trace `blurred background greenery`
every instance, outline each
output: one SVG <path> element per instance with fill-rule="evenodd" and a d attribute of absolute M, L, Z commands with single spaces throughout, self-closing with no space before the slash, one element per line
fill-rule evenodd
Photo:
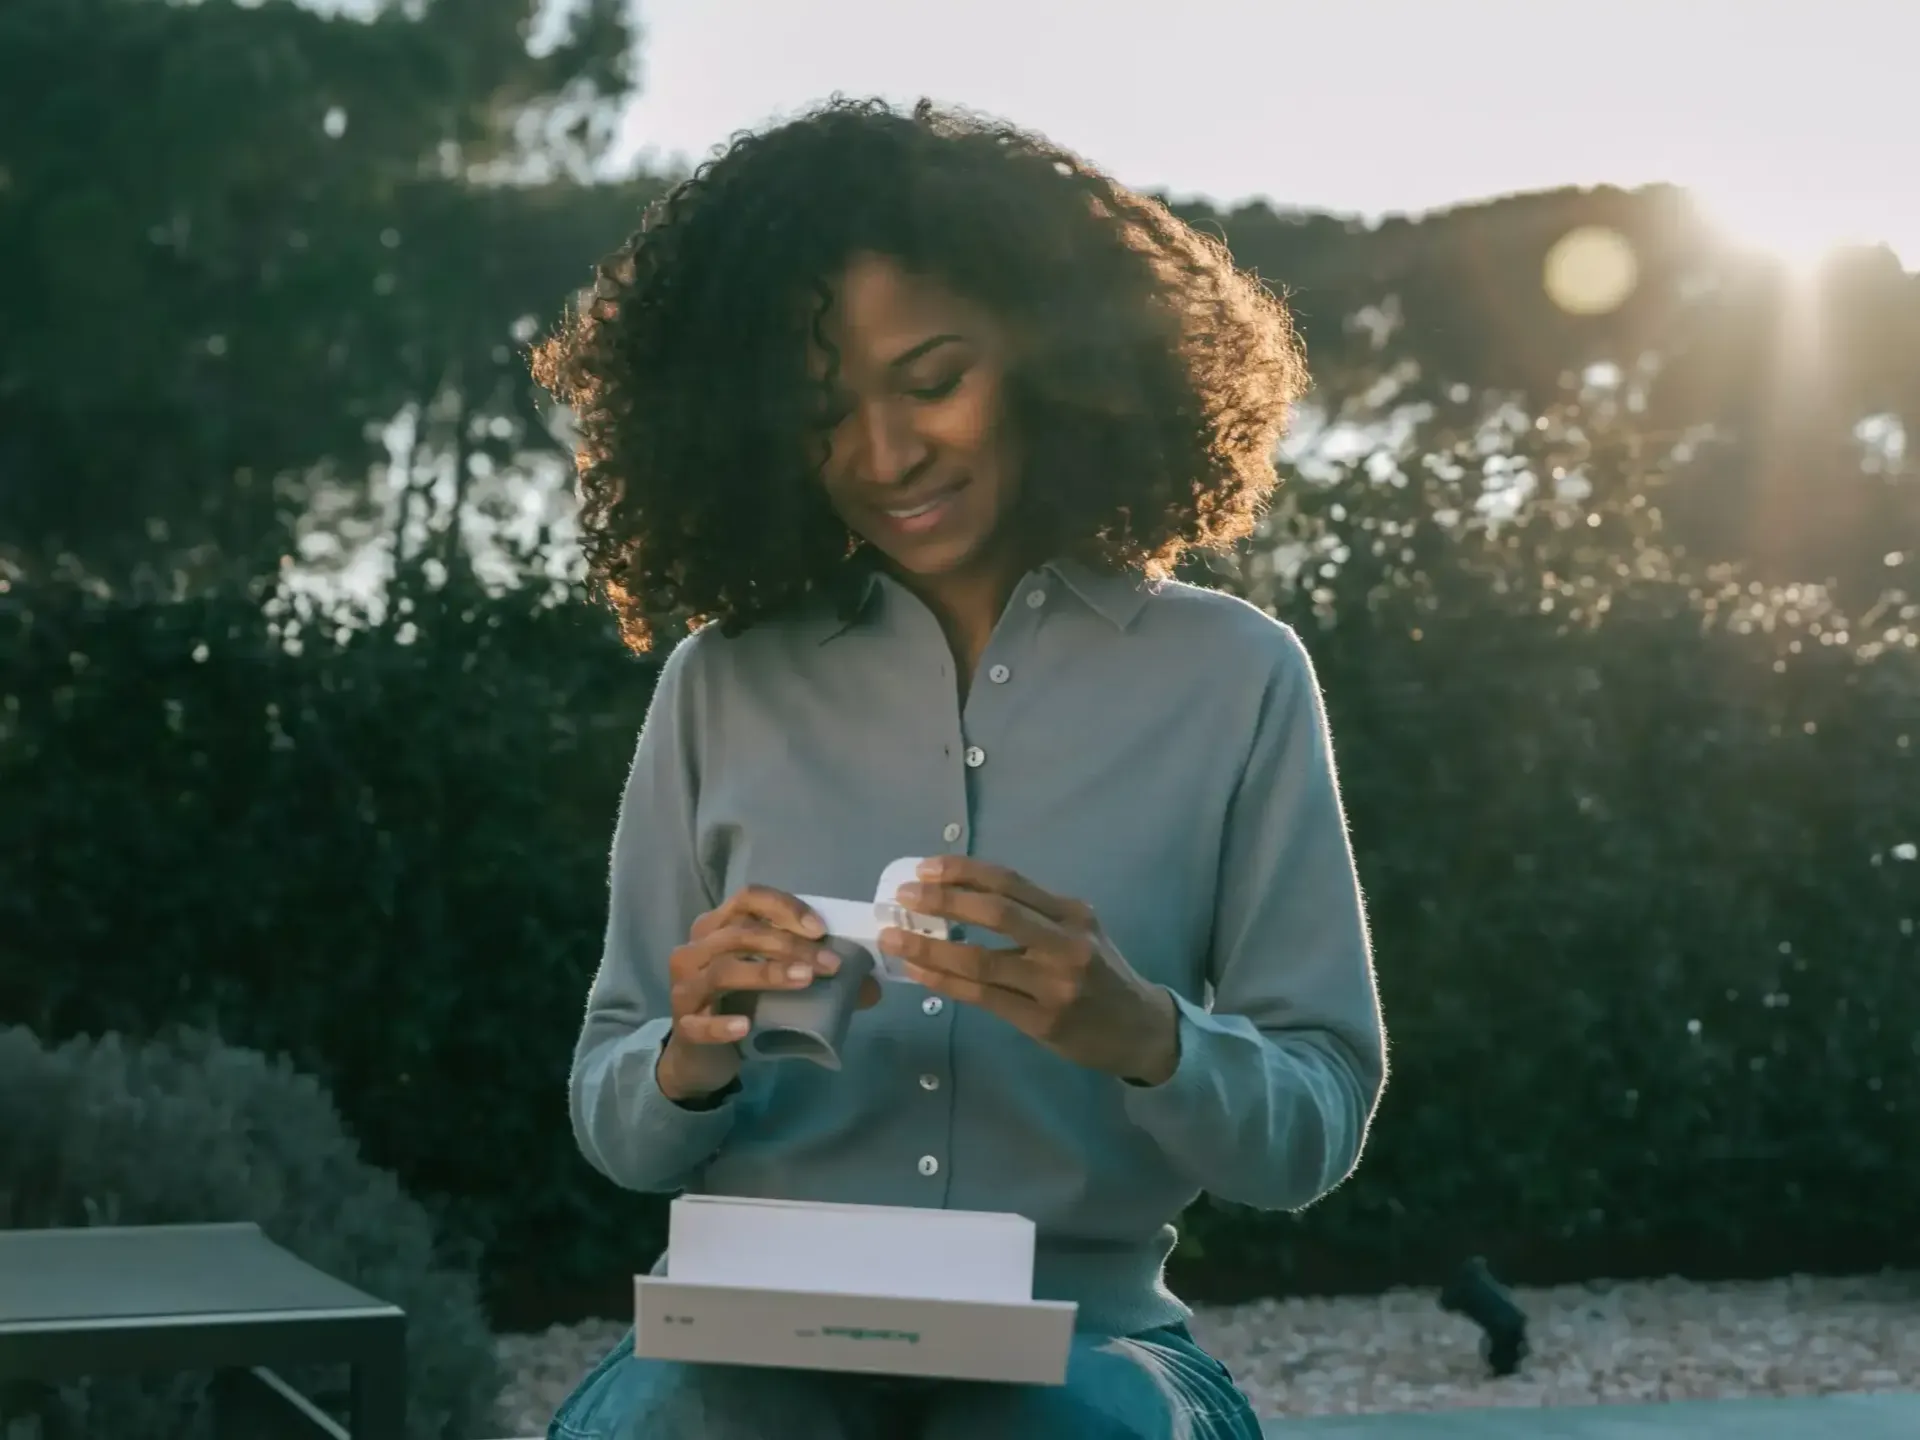
<path fill-rule="evenodd" d="M 324 1082 L 369 1161 L 396 1174 L 478 1272 L 498 1327 L 615 1310 L 660 1241 L 660 1204 L 615 1192 L 576 1158 L 564 1118 L 565 1069 L 599 942 L 612 811 L 653 675 L 581 600 L 567 522 L 565 421 L 536 405 L 524 351 L 671 176 L 607 165 L 643 40 L 624 4 L 486 0 L 313 9 L 280 0 L 8 0 L 0 9 L 0 1020 L 48 1040 L 192 1024 L 291 1059 Z M 1282 464 L 1289 483 L 1260 538 L 1206 578 L 1253 596 L 1303 631 L 1327 685 L 1394 1043 L 1394 1079 L 1360 1175 L 1302 1216 L 1257 1216 L 1203 1203 L 1190 1217 L 1179 1278 L 1195 1298 L 1430 1282 L 1474 1249 L 1512 1278 L 1753 1274 L 1920 1263 L 1920 760 L 1920 283 L 1886 247 L 1851 246 L 1799 267 L 1732 245 L 1683 189 L 1538 192 L 1378 223 L 1263 206 L 1178 206 L 1292 300 L 1317 382 Z M 12 1196 L 13 1223 L 47 1223 L 85 1209 L 49 1172 Z M 70 1146 L 99 1144 L 77 1110 Z"/>

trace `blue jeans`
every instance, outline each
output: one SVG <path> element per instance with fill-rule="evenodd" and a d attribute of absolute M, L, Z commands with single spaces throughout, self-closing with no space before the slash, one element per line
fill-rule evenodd
<path fill-rule="evenodd" d="M 1225 1367 L 1201 1349 L 1183 1324 L 1125 1337 L 1075 1336 L 1063 1387 L 886 1378 L 825 1372 L 678 1363 L 637 1358 L 630 1332 L 563 1402 L 548 1431 L 549 1440 L 975 1440 L 1260 1440 L 1259 1422 Z"/>

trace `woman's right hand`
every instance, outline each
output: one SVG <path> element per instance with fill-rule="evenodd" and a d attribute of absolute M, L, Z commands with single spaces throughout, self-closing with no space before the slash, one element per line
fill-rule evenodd
<path fill-rule="evenodd" d="M 747 991 L 800 989 L 839 968 L 839 956 L 820 943 L 826 931 L 818 916 L 793 896 L 764 886 L 747 886 L 694 922 L 688 941 L 670 954 L 671 1026 L 655 1074 L 662 1093 L 678 1104 L 697 1100 L 726 1088 L 738 1075 L 742 1061 L 737 1045 L 750 1028 L 747 1017 L 718 1013 L 715 1007 L 726 994 Z M 881 991 L 870 975 L 863 981 L 860 1009 L 877 1003 Z"/>

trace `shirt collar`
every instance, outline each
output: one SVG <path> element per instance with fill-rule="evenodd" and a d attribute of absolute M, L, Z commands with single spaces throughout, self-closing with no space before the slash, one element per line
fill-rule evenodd
<path fill-rule="evenodd" d="M 1136 572 L 1099 568 L 1080 560 L 1064 557 L 1044 563 L 1036 573 L 1048 574 L 1060 581 L 1078 600 L 1117 629 L 1124 632 L 1138 615 L 1148 598 L 1150 582 Z M 884 604 L 884 591 L 889 582 L 877 568 L 855 562 L 858 567 L 850 576 L 841 600 L 829 616 L 820 643 L 824 644 L 875 619 Z M 1016 596 L 1032 583 L 1032 573 L 1016 589 Z"/>
<path fill-rule="evenodd" d="M 832 599 L 824 616 L 824 627 L 819 643 L 823 645 L 856 628 L 871 622 L 878 612 L 881 602 L 882 576 L 873 566 L 856 557 L 850 564 L 850 571 L 844 578 L 844 584 Z"/>
<path fill-rule="evenodd" d="M 1122 632 L 1126 630 L 1138 615 L 1148 596 L 1150 582 L 1137 572 L 1097 568 L 1083 561 L 1070 558 L 1060 558 L 1047 563 L 1042 569 L 1053 574 L 1085 604 Z"/>

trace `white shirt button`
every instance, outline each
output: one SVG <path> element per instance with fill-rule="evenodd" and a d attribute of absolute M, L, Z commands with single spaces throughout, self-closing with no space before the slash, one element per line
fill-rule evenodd
<path fill-rule="evenodd" d="M 950 822 L 944 828 L 942 832 L 943 839 L 948 843 L 958 842 L 963 833 L 963 828 L 958 822 Z"/>
<path fill-rule="evenodd" d="M 930 1016 L 938 1015 L 944 1007 L 944 1002 L 940 996 L 929 996 L 922 1001 L 923 1013 Z"/>
<path fill-rule="evenodd" d="M 978 768 L 984 764 L 986 759 L 986 753 L 982 747 L 975 745 L 967 748 L 964 758 L 967 766 L 971 768 Z"/>
<path fill-rule="evenodd" d="M 1045 602 L 1046 597 L 1044 589 L 1036 588 L 1028 591 L 1025 604 L 1030 608 L 1040 608 Z"/>
<path fill-rule="evenodd" d="M 930 1092 L 938 1089 L 940 1084 L 939 1076 L 929 1073 L 919 1076 L 919 1084 L 922 1089 Z"/>
<path fill-rule="evenodd" d="M 1003 684 L 1007 682 L 1011 673 L 1009 667 L 1003 664 L 994 664 L 989 670 L 988 674 L 991 681 L 997 684 Z"/>
<path fill-rule="evenodd" d="M 935 1176 L 939 1170 L 939 1162 L 937 1158 L 931 1155 L 925 1155 L 919 1159 L 917 1168 L 921 1175 L 927 1177 Z"/>

